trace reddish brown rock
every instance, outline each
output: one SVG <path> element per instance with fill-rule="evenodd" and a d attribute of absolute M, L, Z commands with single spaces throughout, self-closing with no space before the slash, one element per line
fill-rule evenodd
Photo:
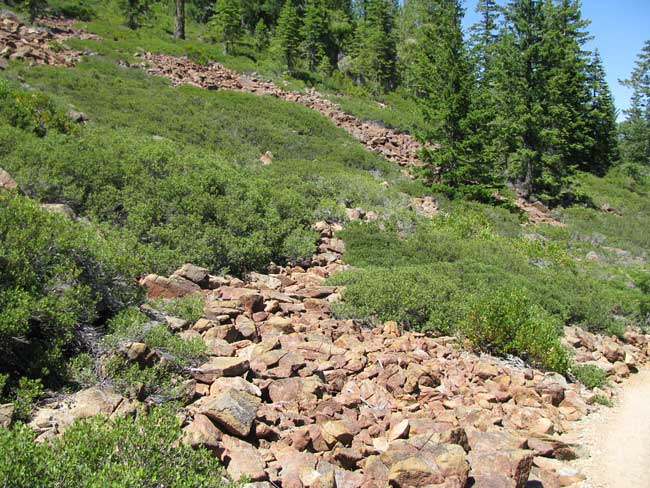
<path fill-rule="evenodd" d="M 221 459 L 226 465 L 226 470 L 229 476 L 235 481 L 239 481 L 243 476 L 251 481 L 265 481 L 268 477 L 265 471 L 266 463 L 256 448 L 250 444 L 234 437 L 224 435 L 222 443 L 223 445 L 223 452 Z"/>
<path fill-rule="evenodd" d="M 213 357 L 206 363 L 191 371 L 193 377 L 199 381 L 210 384 L 214 382 L 217 378 L 239 376 L 247 372 L 249 368 L 249 364 L 248 360 L 236 357 Z"/>
<path fill-rule="evenodd" d="M 147 289 L 147 293 L 148 297 L 153 299 L 158 298 L 176 298 L 186 296 L 191 294 L 200 293 L 201 289 L 197 284 L 178 276 L 174 276 L 167 278 L 153 274 L 149 274 L 140 281 L 140 285 Z"/>
<path fill-rule="evenodd" d="M 485 450 L 476 452 L 472 451 L 467 457 L 471 467 L 471 474 L 474 478 L 489 477 L 496 475 L 507 477 L 515 482 L 514 486 L 517 488 L 524 488 L 532 467 L 534 453 L 530 450 L 516 449 L 509 449 L 505 450 L 495 450 L 491 451 Z"/>
<path fill-rule="evenodd" d="M 182 439 L 183 443 L 195 447 L 205 447 L 216 451 L 220 446 L 220 442 L 223 437 L 222 433 L 212 422 L 207 416 L 201 414 L 197 414 L 191 423 L 183 429 L 183 435 Z"/>

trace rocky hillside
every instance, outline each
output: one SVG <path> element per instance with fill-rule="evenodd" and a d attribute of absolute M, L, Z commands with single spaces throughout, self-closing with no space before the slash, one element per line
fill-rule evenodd
<path fill-rule="evenodd" d="M 169 487 L 232 485 L 254 488 L 367 488 L 400 487 L 490 488 L 581 487 L 586 477 L 567 462 L 587 454 L 582 447 L 566 440 L 576 422 L 616 401 L 615 387 L 650 361 L 650 283 L 647 264 L 650 184 L 643 170 L 621 165 L 603 177 L 582 174 L 577 185 L 580 204 L 552 209 L 506 185 L 472 201 L 431 188 L 431 174 L 439 170 L 421 156 L 445 148 L 419 139 L 385 120 L 347 112 L 325 90 L 288 88 L 291 82 L 193 59 L 216 51 L 204 41 L 172 43 L 156 29 L 137 31 L 115 22 L 108 6 L 89 27 L 61 17 L 40 17 L 37 27 L 4 10 L 0 19 L 0 155 L 0 265 L 0 435 L 10 452 L 18 444 L 52 446 L 50 451 L 0 465 L 0 486 L 30 486 L 29 473 L 38 473 L 45 486 L 71 486 L 69 479 L 99 471 L 95 484 L 154 482 Z M 119 473 L 94 469 L 71 454 L 91 432 L 111 451 L 142 464 Z M 151 435 L 156 465 L 131 454 L 144 447 L 110 438 L 131 436 Z M 344 92 L 349 107 L 366 101 Z M 68 460 L 75 474 L 56 470 Z"/>
<path fill-rule="evenodd" d="M 189 402 L 183 410 L 183 441 L 195 447 L 208 447 L 221 459 L 233 480 L 248 476 L 256 487 L 333 487 L 492 486 L 524 488 L 537 480 L 545 486 L 571 486 L 585 478 L 562 462 L 581 455 L 580 446 L 565 443 L 561 436 L 600 402 L 611 400 L 611 390 L 591 389 L 555 373 L 544 373 L 517 361 L 469 353 L 458 339 L 402 331 L 395 321 L 376 328 L 367 328 L 349 320 L 339 320 L 331 315 L 331 305 L 341 299 L 340 289 L 324 284 L 328 276 L 346 267 L 340 260 L 345 244 L 334 236 L 338 225 L 320 221 L 314 226 L 321 234 L 319 250 L 308 267 L 275 268 L 268 274 L 252 273 L 247 280 L 210 275 L 208 270 L 187 264 L 168 277 L 149 275 L 140 280 L 150 298 L 174 298 L 195 294 L 204 297 L 203 317 L 194 322 L 171 316 L 157 317 L 185 340 L 198 338 L 205 343 L 208 361 L 188 371 L 191 376 L 184 384 Z M 650 359 L 650 338 L 630 329 L 623 339 L 597 336 L 579 328 L 566 328 L 564 341 L 579 365 L 592 365 L 604 370 L 610 380 L 618 384 Z M 73 420 L 95 414 L 120 415 L 131 411 L 136 405 L 107 390 L 91 389 L 36 412 L 32 425 L 44 438 L 63 431 Z M 164 352 L 137 342 L 123 342 L 119 349 L 128 361 L 145 366 L 164 360 Z"/>

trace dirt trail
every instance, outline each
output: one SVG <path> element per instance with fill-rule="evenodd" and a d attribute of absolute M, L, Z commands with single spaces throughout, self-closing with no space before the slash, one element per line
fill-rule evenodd
<path fill-rule="evenodd" d="M 582 488 L 646 488 L 650 486 L 650 368 L 644 368 L 637 374 L 632 376 L 623 384 L 615 407 L 610 409 L 604 407 L 597 412 L 587 417 L 577 425 L 574 434 L 577 442 L 586 448 L 590 457 L 580 459 L 570 463 L 588 477 L 581 485 Z"/>

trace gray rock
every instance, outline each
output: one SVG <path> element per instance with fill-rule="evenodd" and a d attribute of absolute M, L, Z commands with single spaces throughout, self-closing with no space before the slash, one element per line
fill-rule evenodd
<path fill-rule="evenodd" d="M 259 398 L 238 390 L 232 389 L 220 393 L 202 407 L 201 412 L 222 427 L 226 432 L 239 437 L 246 437 L 250 434 L 253 423 L 257 415 L 257 411 L 261 401 Z"/>

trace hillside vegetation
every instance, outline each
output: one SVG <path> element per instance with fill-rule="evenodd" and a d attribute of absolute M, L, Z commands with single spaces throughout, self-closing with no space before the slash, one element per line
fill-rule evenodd
<path fill-rule="evenodd" d="M 476 32 L 470 47 L 463 44 L 458 2 L 406 2 L 401 11 L 392 1 L 369 1 L 363 16 L 356 2 L 265 2 L 261 12 L 234 1 L 187 1 L 186 39 L 174 39 L 171 2 L 56 1 L 0 3 L 27 16 L 50 12 L 70 16 L 104 40 L 69 39 L 67 46 L 92 52 L 71 68 L 30 64 L 12 59 L 0 74 L 0 165 L 17 182 L 18 189 L 0 189 L 0 404 L 11 404 L 14 428 L 0 428 L 0 452 L 21 452 L 20 473 L 9 463 L 0 461 L 0 486 L 70 486 L 70 479 L 85 478 L 90 486 L 211 486 L 221 470 L 206 450 L 174 449 L 180 434 L 178 422 L 164 410 L 113 423 L 99 419 L 77 424 L 49 448 L 32 442 L 34 435 L 22 425 L 44 393 L 69 392 L 104 380 L 129 396 L 156 402 L 183 401 L 182 381 L 206 353 L 203 340 L 184 340 L 150 318 L 163 312 L 195 323 L 203 314 L 202 301 L 146 301 L 137 280 L 150 273 L 167 276 L 186 262 L 206 268 L 213 274 L 239 277 L 274 266 L 309 266 L 322 236 L 312 228 L 317 221 L 346 224 L 336 236 L 345 242 L 344 261 L 352 267 L 328 277 L 328 285 L 346 286 L 341 301 L 333 305 L 334 316 L 371 327 L 395 320 L 401 328 L 438 336 L 456 336 L 475 349 L 499 356 L 516 356 L 532 366 L 565 374 L 582 374 L 593 389 L 603 385 L 602 371 L 580 370 L 562 342 L 563 326 L 574 325 L 605 335 L 623 336 L 627 327 L 650 327 L 650 178 L 648 105 L 635 106 L 619 129 L 615 126 L 611 101 L 597 54 L 580 57 L 584 25 L 576 2 L 512 1 L 504 15 L 481 1 L 490 32 Z M 299 90 L 314 87 L 354 116 L 417 135 L 432 145 L 420 155 L 425 167 L 407 174 L 310 109 L 269 96 L 185 86 L 173 88 L 167 79 L 146 75 L 134 54 L 145 51 L 187 56 L 203 64 L 216 61 L 234 69 L 273 78 L 276 85 Z M 576 55 L 569 64 L 548 67 L 548 79 L 519 79 L 514 97 L 530 91 L 537 99 L 520 99 L 502 119 L 500 103 L 506 81 L 520 66 L 500 66 L 506 60 L 522 64 L 537 51 L 523 43 L 522 9 L 530 3 L 536 10 L 536 34 L 556 32 L 564 8 L 577 15 L 574 38 L 561 47 Z M 135 366 L 109 353 L 129 340 L 164 350 L 166 359 L 151 367 Z M 532 225 L 514 203 L 518 197 L 547 204 L 557 225 Z M 431 64 L 445 41 L 461 51 L 465 66 L 450 62 L 449 79 Z M 410 207 L 413 197 L 434 196 L 440 212 L 432 218 L 419 215 Z M 570 74 L 576 100 L 562 100 L 557 89 Z M 539 67 L 563 57 L 543 42 Z M 376 213 L 377 220 L 349 220 L 351 208 Z M 76 218 L 45 210 L 48 204 L 66 204 Z M 638 91 L 643 65 L 644 56 L 629 83 Z M 583 125 L 567 127 L 550 122 L 571 120 L 581 114 Z M 259 157 L 270 150 L 273 163 L 263 166 Z M 89 438 L 96 443 L 92 450 L 77 450 Z M 597 85 L 588 99 L 581 90 L 591 83 Z M 535 134 L 534 141 L 522 141 L 519 131 Z M 420 31 L 411 16 L 427 19 Z M 435 11 L 417 10 L 425 3 L 435 4 Z M 428 21 L 441 18 L 439 30 Z M 84 123 L 70 112 L 82 112 Z"/>

